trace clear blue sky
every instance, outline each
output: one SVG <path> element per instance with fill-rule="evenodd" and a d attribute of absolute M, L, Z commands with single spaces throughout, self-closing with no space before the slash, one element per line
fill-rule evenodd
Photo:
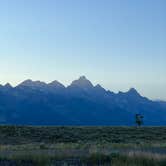
<path fill-rule="evenodd" d="M 99 83 L 105 88 L 116 92 L 120 90 L 125 91 L 134 86 L 142 95 L 155 99 L 166 99 L 166 0 L 0 0 L 0 85 L 9 82 L 15 85 L 28 78 L 35 80 L 42 80 L 48 82 L 56 79 L 67 85 L 74 79 L 78 78 L 80 75 L 84 75 L 95 84 Z"/>

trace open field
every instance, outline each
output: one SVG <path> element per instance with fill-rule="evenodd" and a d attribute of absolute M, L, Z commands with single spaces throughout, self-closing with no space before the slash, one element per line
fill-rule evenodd
<path fill-rule="evenodd" d="M 8 126 L 0 126 L 0 144 L 18 144 L 42 142 L 47 143 L 85 143 L 90 142 L 88 143 L 94 142 L 105 143 L 103 142 L 114 143 L 132 143 L 136 144 L 145 143 L 152 143 L 150 144 L 159 143 L 165 143 L 166 137 L 166 127 L 143 127 L 139 128 L 133 127 L 40 127 Z"/>
<path fill-rule="evenodd" d="M 22 165 L 27 165 L 31 166 L 36 165 L 55 165 L 59 166 L 64 165 L 72 165 L 89 166 L 98 165 L 102 166 L 107 165 L 120 166 L 124 165 L 125 166 L 166 166 L 166 127 L 143 127 L 139 128 L 133 127 L 40 127 L 8 126 L 0 126 L 0 165 L 9 165 L 13 166 Z"/>

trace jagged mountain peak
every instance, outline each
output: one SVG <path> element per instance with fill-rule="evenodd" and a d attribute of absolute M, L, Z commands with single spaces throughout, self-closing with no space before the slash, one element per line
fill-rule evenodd
<path fill-rule="evenodd" d="M 21 86 L 34 87 L 41 87 L 47 85 L 45 82 L 37 81 L 33 81 L 30 79 L 28 79 L 24 81 L 20 84 L 17 86 Z"/>
<path fill-rule="evenodd" d="M 93 86 L 93 84 L 84 76 L 82 76 L 78 79 L 73 81 L 70 86 L 74 86 L 86 88 L 92 88 Z"/>
<path fill-rule="evenodd" d="M 34 82 L 30 79 L 26 79 L 28 80 L 24 80 L 21 84 L 26 84 Z"/>
<path fill-rule="evenodd" d="M 104 88 L 99 84 L 98 84 L 94 87 L 99 88 Z"/>
<path fill-rule="evenodd" d="M 135 95 L 139 95 L 140 97 L 140 95 L 135 88 L 131 88 L 126 92 L 129 94 Z"/>
<path fill-rule="evenodd" d="M 97 84 L 95 87 L 95 89 L 99 90 L 106 91 L 100 84 Z"/>
<path fill-rule="evenodd" d="M 118 95 L 122 95 L 133 96 L 140 96 L 140 95 L 135 88 L 131 88 L 126 92 L 119 91 L 118 94 Z"/>
<path fill-rule="evenodd" d="M 48 86 L 55 87 L 65 88 L 65 86 L 63 84 L 56 80 L 52 81 L 52 82 L 48 84 Z"/>
<path fill-rule="evenodd" d="M 6 88 L 13 88 L 11 84 L 9 83 L 7 83 L 3 86 Z"/>
<path fill-rule="evenodd" d="M 87 80 L 86 76 L 81 76 L 80 75 L 79 80 Z"/>
<path fill-rule="evenodd" d="M 133 88 L 126 92 L 120 92 L 117 94 L 113 93 L 108 90 L 103 90 L 102 86 L 98 84 L 99 85 L 93 86 L 92 84 L 85 76 L 81 76 L 80 78 L 72 82 L 69 89 L 68 87 L 64 89 L 57 87 L 63 85 L 57 81 L 54 81 L 48 84 L 40 81 L 25 80 L 18 88 L 9 89 L 4 86 L 0 88 L 0 106 L 2 107 L 0 112 L 0 116 L 5 115 L 6 119 L 4 123 L 7 124 L 32 125 L 101 125 L 133 125 L 134 123 L 135 113 L 140 112 L 145 118 L 145 125 L 166 125 L 166 118 L 165 120 L 166 113 L 166 104 L 160 102 L 152 101 L 139 95 L 139 93 Z M 17 117 L 13 116 L 16 112 Z M 8 87 L 9 84 L 5 85 Z"/>

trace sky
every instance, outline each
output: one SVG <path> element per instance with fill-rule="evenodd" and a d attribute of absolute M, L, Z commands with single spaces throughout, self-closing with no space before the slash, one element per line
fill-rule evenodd
<path fill-rule="evenodd" d="M 166 100 L 166 7 L 166 0 L 72 0 L 0 0 L 0 85 L 9 82 L 14 86 L 26 79 L 39 80 L 47 82 L 58 80 L 65 85 L 69 85 L 71 81 L 78 78 L 79 76 L 84 75 L 95 84 L 99 83 L 105 88 L 115 92 L 122 91 L 126 91 L 132 87 L 136 88 L 142 95 L 154 99 L 159 99 Z"/>

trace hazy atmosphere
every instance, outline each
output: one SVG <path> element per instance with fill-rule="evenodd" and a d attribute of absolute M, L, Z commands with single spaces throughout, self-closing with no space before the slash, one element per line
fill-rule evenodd
<path fill-rule="evenodd" d="M 68 86 L 72 81 L 82 75 L 84 75 L 95 84 L 99 83 L 104 87 L 113 91 L 125 91 L 132 87 L 136 88 L 141 94 L 152 99 L 161 99 L 166 100 L 166 30 L 166 0 L 140 0 L 136 1 L 130 0 L 69 0 L 14 0 L 0 0 L 0 84 L 4 84 L 9 81 L 12 85 L 16 85 L 26 79 L 41 80 L 41 81 L 50 82 L 56 79 Z"/>
<path fill-rule="evenodd" d="M 0 166 L 166 166 L 166 0 L 0 0 Z"/>

